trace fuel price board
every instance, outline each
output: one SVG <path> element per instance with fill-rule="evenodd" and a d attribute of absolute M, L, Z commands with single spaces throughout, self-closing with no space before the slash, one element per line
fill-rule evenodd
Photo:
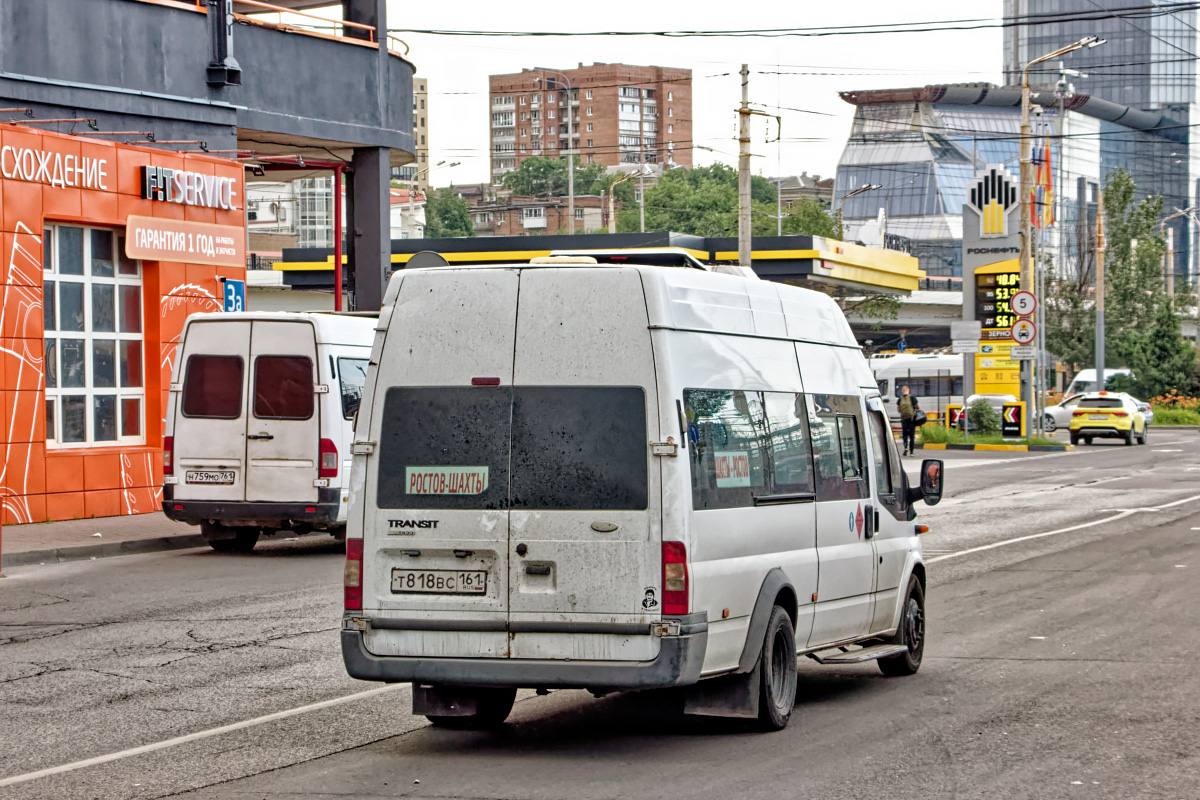
<path fill-rule="evenodd" d="M 989 273 L 976 273 L 976 317 L 985 331 L 989 329 L 1002 329 L 1006 331 L 1017 321 L 1018 317 L 1011 307 L 1010 300 L 1020 289 L 1019 283 L 1020 275 L 1019 271 Z"/>

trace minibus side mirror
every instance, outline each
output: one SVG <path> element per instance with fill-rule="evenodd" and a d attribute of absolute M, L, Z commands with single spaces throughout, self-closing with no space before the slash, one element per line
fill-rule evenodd
<path fill-rule="evenodd" d="M 925 459 L 922 463 L 920 474 L 919 488 L 909 488 L 909 497 L 910 503 L 914 503 L 918 500 L 923 500 L 928 505 L 932 506 L 937 504 L 941 499 L 943 487 L 943 461 L 936 459 Z"/>

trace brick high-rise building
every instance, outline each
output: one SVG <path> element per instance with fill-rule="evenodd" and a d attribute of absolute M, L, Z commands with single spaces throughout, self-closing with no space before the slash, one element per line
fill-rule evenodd
<path fill-rule="evenodd" d="M 649 162 L 692 167 L 692 90 L 690 69 L 598 63 L 560 71 L 547 68 L 524 69 L 519 73 L 490 76 L 490 128 L 491 176 L 494 184 L 530 156 L 565 157 L 572 147 L 582 164 L 596 163 L 611 166 Z"/>
<path fill-rule="evenodd" d="M 413 76 L 413 129 L 414 161 L 408 165 L 392 168 L 392 180 L 399 182 L 402 187 L 428 193 L 430 186 L 430 174 L 428 156 L 430 148 L 428 141 L 429 128 L 427 123 L 429 95 L 426 78 Z"/>

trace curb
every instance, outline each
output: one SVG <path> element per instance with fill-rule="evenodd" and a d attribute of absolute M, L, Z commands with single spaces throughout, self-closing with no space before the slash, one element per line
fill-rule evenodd
<path fill-rule="evenodd" d="M 1018 445 L 984 444 L 933 443 L 923 444 L 918 445 L 919 449 L 940 450 L 972 451 L 1025 452 L 1066 452 L 1073 451 L 1077 448 L 1071 444 L 1053 445 Z"/>
<path fill-rule="evenodd" d="M 0 555 L 0 567 L 6 568 L 46 563 L 56 563 L 80 560 L 194 548 L 207 546 L 207 542 L 200 533 L 103 543 L 6 553 Z"/>
<path fill-rule="evenodd" d="M 1162 431 L 1183 432 L 1185 431 L 1200 432 L 1200 426 L 1190 425 L 1160 425 L 1152 424 L 1147 426 L 1150 430 L 1157 431 Z"/>

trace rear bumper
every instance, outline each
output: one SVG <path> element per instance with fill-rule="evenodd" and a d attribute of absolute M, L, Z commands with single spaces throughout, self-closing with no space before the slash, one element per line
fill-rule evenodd
<path fill-rule="evenodd" d="M 336 489 L 319 489 L 320 494 L 332 493 L 334 498 L 323 496 L 315 503 L 223 501 L 174 500 L 172 491 L 173 487 L 169 485 L 164 487 L 163 510 L 166 516 L 172 520 L 197 525 L 204 521 L 210 521 L 229 526 L 262 527 L 283 527 L 290 523 L 304 524 L 320 527 L 327 527 L 337 523 L 340 504 Z"/>
<path fill-rule="evenodd" d="M 707 619 L 704 613 L 678 618 L 681 623 L 681 635 L 661 637 L 659 654 L 654 660 L 645 662 L 616 662 L 549 660 L 375 656 L 366 650 L 362 631 L 343 628 L 341 638 L 344 662 L 349 676 L 362 680 L 530 688 L 544 687 L 625 690 L 660 688 L 695 684 L 699 679 L 707 642 Z"/>
<path fill-rule="evenodd" d="M 1111 427 L 1090 427 L 1084 426 L 1077 428 L 1072 427 L 1069 432 L 1076 435 L 1103 438 L 1123 438 L 1131 431 L 1135 429 L 1131 426 L 1122 429 Z"/>

